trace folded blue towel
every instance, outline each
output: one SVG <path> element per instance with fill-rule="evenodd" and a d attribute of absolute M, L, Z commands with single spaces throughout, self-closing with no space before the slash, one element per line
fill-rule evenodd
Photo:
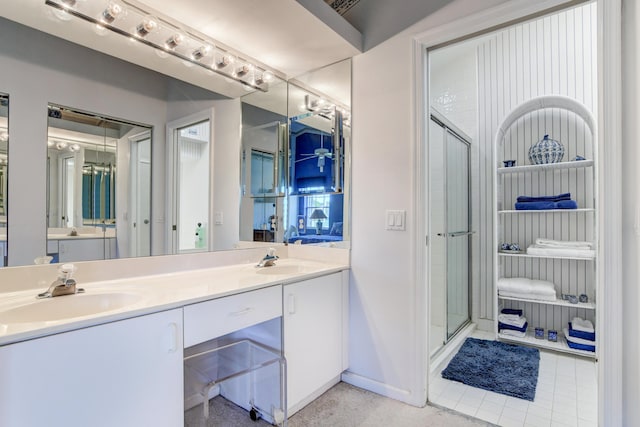
<path fill-rule="evenodd" d="M 517 202 L 543 202 L 545 201 L 556 202 L 564 200 L 570 200 L 571 198 L 570 193 L 563 193 L 558 195 L 548 196 L 517 196 Z"/>
<path fill-rule="evenodd" d="M 568 323 L 569 327 L 568 332 L 571 337 L 579 338 L 592 341 L 595 341 L 596 337 L 595 332 L 585 332 L 577 330 L 572 329 L 572 323 L 570 322 Z"/>
<path fill-rule="evenodd" d="M 570 348 L 587 351 L 594 352 L 595 352 L 595 345 L 588 345 L 571 342 L 572 341 L 566 340 L 567 344 Z"/>
<path fill-rule="evenodd" d="M 528 326 L 528 322 L 525 322 L 525 323 L 521 328 L 511 325 L 500 322 L 499 321 L 498 328 L 500 330 L 507 329 L 522 332 L 526 332 Z"/>
<path fill-rule="evenodd" d="M 551 201 L 527 202 L 519 202 L 515 203 L 515 210 L 542 210 L 565 209 L 577 209 L 577 203 L 573 200 L 564 200 L 555 202 Z"/>
<path fill-rule="evenodd" d="M 521 309 L 503 308 L 501 311 L 502 314 L 514 314 L 512 315 L 522 316 L 523 314 L 523 310 Z"/>

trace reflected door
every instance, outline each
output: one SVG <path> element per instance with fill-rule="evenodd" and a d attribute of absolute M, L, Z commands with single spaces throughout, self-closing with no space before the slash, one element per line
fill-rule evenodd
<path fill-rule="evenodd" d="M 145 138 L 138 140 L 132 140 L 131 147 L 132 208 L 133 220 L 132 225 L 133 229 L 131 234 L 132 238 L 131 243 L 132 254 L 136 256 L 151 256 L 150 242 L 151 238 L 151 211 L 150 213 L 151 202 L 150 198 L 151 192 L 151 140 L 148 134 Z"/>
<path fill-rule="evenodd" d="M 175 137 L 176 145 L 175 149 L 176 157 L 176 178 L 175 187 L 177 204 L 176 205 L 176 218 L 177 252 L 207 251 L 209 246 L 210 184 L 210 120 L 200 121 L 177 129 Z"/>

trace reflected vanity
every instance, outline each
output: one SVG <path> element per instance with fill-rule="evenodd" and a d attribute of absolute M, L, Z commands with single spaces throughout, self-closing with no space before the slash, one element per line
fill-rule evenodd
<path fill-rule="evenodd" d="M 114 119 L 61 106 L 50 104 L 48 110 L 47 166 L 48 170 L 47 203 L 47 254 L 54 262 L 85 261 L 150 255 L 151 127 Z"/>

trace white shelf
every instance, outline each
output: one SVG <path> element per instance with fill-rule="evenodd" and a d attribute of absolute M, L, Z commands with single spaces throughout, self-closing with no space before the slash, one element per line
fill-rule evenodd
<path fill-rule="evenodd" d="M 523 302 L 549 305 L 564 306 L 572 308 L 594 310 L 596 309 L 596 303 L 581 303 L 573 304 L 568 301 L 560 299 L 557 299 L 554 301 L 539 300 L 522 298 L 502 296 L 503 295 L 498 294 L 498 298 L 502 300 L 507 300 Z"/>
<path fill-rule="evenodd" d="M 551 259 L 570 260 L 593 261 L 595 260 L 595 257 L 581 257 L 559 256 L 538 255 L 523 253 L 507 253 L 498 251 L 498 256 L 509 257 L 534 258 Z"/>
<path fill-rule="evenodd" d="M 526 337 L 521 338 L 498 333 L 499 340 L 519 343 L 540 348 L 563 352 L 593 358 L 597 357 L 596 352 L 574 349 L 570 348 L 567 344 L 563 334 L 558 332 L 558 342 L 553 342 L 546 339 L 537 339 L 528 331 Z"/>
<path fill-rule="evenodd" d="M 526 172 L 543 171 L 565 169 L 590 167 L 594 165 L 594 160 L 582 160 L 580 161 L 574 161 L 554 163 L 538 165 L 529 165 L 509 167 L 501 167 L 496 170 L 499 175 L 504 174 L 522 173 Z"/>
<path fill-rule="evenodd" d="M 502 210 L 498 211 L 498 214 L 529 214 L 550 213 L 559 213 L 582 212 L 595 212 L 595 209 L 591 208 L 580 208 L 578 209 L 562 209 L 540 210 Z"/>

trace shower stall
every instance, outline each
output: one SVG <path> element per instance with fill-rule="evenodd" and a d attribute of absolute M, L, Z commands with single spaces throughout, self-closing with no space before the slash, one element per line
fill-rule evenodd
<path fill-rule="evenodd" d="M 430 278 L 430 355 L 434 356 L 462 329 L 471 322 L 471 240 L 473 233 L 471 228 L 470 169 L 470 157 L 471 139 L 433 109 L 429 123 L 429 177 L 430 247 L 431 261 L 429 270 Z"/>

